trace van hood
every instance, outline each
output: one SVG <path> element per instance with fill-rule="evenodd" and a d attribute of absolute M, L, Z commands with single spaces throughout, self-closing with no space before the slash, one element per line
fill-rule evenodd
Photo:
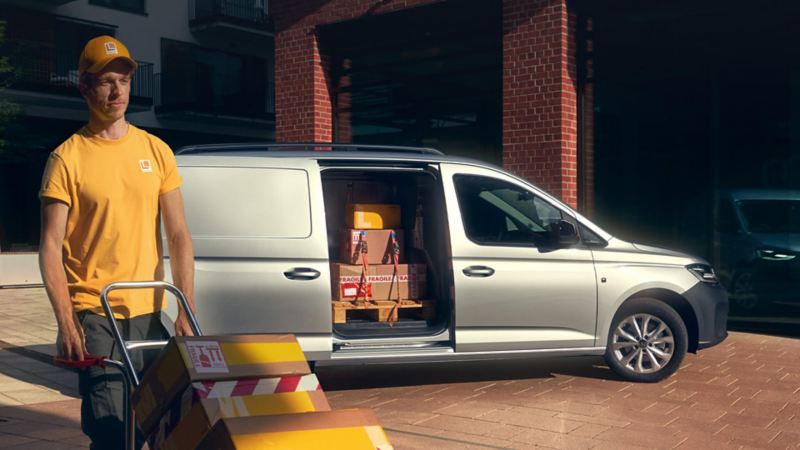
<path fill-rule="evenodd" d="M 685 253 L 678 251 L 643 244 L 626 242 L 619 239 L 611 239 L 608 246 L 605 250 L 603 258 L 609 258 L 613 260 L 633 262 L 664 263 L 662 264 L 685 265 L 695 263 L 702 263 L 707 264 L 707 262 L 701 258 Z"/>
<path fill-rule="evenodd" d="M 630 243 L 633 247 L 642 252 L 650 254 L 668 256 L 684 258 L 693 259 L 697 259 L 689 254 L 673 250 L 652 246 L 643 244 L 635 243 Z"/>

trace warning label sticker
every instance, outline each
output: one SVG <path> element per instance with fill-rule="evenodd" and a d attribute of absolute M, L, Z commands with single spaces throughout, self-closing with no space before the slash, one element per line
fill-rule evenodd
<path fill-rule="evenodd" d="M 187 352 L 191 363 L 194 369 L 199 373 L 228 373 L 229 369 L 225 361 L 218 342 L 212 341 L 189 341 L 185 343 Z"/>

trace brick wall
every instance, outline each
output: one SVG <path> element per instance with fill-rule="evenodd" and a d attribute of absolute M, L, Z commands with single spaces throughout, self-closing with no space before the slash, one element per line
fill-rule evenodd
<path fill-rule="evenodd" d="M 503 0 L 503 164 L 505 168 L 535 183 L 572 206 L 577 205 L 577 106 L 575 48 L 575 34 L 576 16 L 567 9 L 566 0 Z"/>
<path fill-rule="evenodd" d="M 582 111 L 583 109 L 582 124 L 582 132 L 579 138 L 583 145 L 578 169 L 581 175 L 579 186 L 579 206 L 583 214 L 590 218 L 594 216 L 594 134 L 595 131 L 594 110 L 594 54 L 593 49 L 594 41 L 592 36 L 593 28 L 593 23 L 591 17 L 579 26 L 584 27 L 586 37 L 584 42 L 579 42 L 578 45 L 584 46 L 583 59 L 582 63 L 584 72 Z"/>
<path fill-rule="evenodd" d="M 315 26 L 395 11 L 437 2 L 441 0 L 289 0 L 274 0 L 270 5 L 275 23 L 276 142 L 298 141 L 331 142 L 333 135 L 333 123 L 330 83 L 325 55 L 321 54 L 318 40 L 315 31 Z"/>
<path fill-rule="evenodd" d="M 567 8 L 567 0 L 503 0 L 503 165 L 513 172 L 536 183 L 572 206 L 577 204 L 577 111 L 575 41 L 576 18 Z M 314 26 L 395 11 L 437 2 L 439 0 L 276 0 L 270 4 L 275 19 L 276 141 L 329 141 L 333 138 L 331 88 L 325 55 L 321 54 Z M 340 125 L 338 138 L 349 139 L 349 133 Z"/>

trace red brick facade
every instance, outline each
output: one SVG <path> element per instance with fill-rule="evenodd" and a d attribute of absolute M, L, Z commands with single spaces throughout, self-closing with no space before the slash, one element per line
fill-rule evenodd
<path fill-rule="evenodd" d="M 575 48 L 575 16 L 567 10 L 566 0 L 504 0 L 503 5 L 503 164 L 505 168 L 527 179 L 534 180 L 540 186 L 572 206 L 577 204 L 577 106 Z"/>
<path fill-rule="evenodd" d="M 577 202 L 577 111 L 575 37 L 575 16 L 567 10 L 567 0 L 503 0 L 503 164 L 508 170 L 531 180 L 574 207 Z M 292 0 L 276 0 L 270 4 L 275 20 L 276 138 L 277 142 L 296 141 L 331 142 L 333 135 L 332 105 L 326 60 L 320 51 L 315 29 L 318 25 L 350 20 L 372 14 L 381 14 L 437 2 L 437 0 L 312 0 L 300 2 Z"/>
<path fill-rule="evenodd" d="M 377 2 L 373 0 L 276 0 L 270 3 L 275 23 L 275 67 L 276 141 L 331 142 L 333 135 L 333 122 L 330 88 L 326 61 L 320 51 L 315 28 L 318 25 L 350 20 L 372 14 L 381 14 L 436 2 L 441 0 L 393 0 Z"/>

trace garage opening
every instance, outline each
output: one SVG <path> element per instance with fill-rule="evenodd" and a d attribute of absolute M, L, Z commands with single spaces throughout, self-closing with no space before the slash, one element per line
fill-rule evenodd
<path fill-rule="evenodd" d="M 456 2 L 447 2 L 325 26 L 319 30 L 321 48 L 329 62 L 334 105 L 334 140 L 341 142 L 431 146 L 450 154 L 473 157 L 500 164 L 502 155 L 502 37 L 501 2 L 497 0 L 465 0 Z"/>
<path fill-rule="evenodd" d="M 594 218 L 620 238 L 667 246 L 703 256 L 711 261 L 732 296 L 732 316 L 755 323 L 797 322 L 800 318 L 800 184 L 800 49 L 796 45 L 796 24 L 800 6 L 790 2 L 772 2 L 757 5 L 746 1 L 668 2 L 581 2 L 581 13 L 589 18 L 587 32 L 594 98 Z"/>

